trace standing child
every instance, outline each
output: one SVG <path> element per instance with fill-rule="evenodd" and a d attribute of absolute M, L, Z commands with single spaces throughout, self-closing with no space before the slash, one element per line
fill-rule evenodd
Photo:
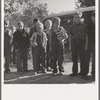
<path fill-rule="evenodd" d="M 47 52 L 46 55 L 47 53 L 46 58 L 47 63 L 46 61 L 47 65 L 47 71 L 52 71 L 50 70 L 51 68 L 51 31 L 52 21 L 51 20 L 47 20 L 44 22 L 45 30 L 44 30 L 47 36 L 48 41 L 47 42 Z"/>
<path fill-rule="evenodd" d="M 85 24 L 80 22 L 82 14 L 83 13 L 78 12 L 74 14 L 73 24 L 70 29 L 69 40 L 69 44 L 70 42 L 69 48 L 72 52 L 72 59 L 73 63 L 72 74 L 69 75 L 72 76 L 77 76 L 78 72 L 78 54 L 80 58 L 80 71 L 79 75 L 82 75 L 84 78 L 86 76 L 85 69 L 86 69 L 85 64 L 85 51 L 87 48 L 87 29 Z"/>
<path fill-rule="evenodd" d="M 11 52 L 11 48 L 12 38 L 11 34 L 12 34 L 11 30 L 9 28 L 9 21 L 7 19 L 4 23 L 4 50 L 5 64 L 5 73 L 9 73 L 10 71 L 9 66 L 10 68 L 10 64 Z"/>
<path fill-rule="evenodd" d="M 33 55 L 34 59 L 33 57 L 34 61 L 34 69 L 36 75 L 40 69 L 40 57 L 42 61 L 42 65 L 41 68 L 42 66 L 42 71 L 45 72 L 45 55 L 47 43 L 47 39 L 46 34 L 47 33 L 43 32 L 43 27 L 44 27 L 42 23 L 40 21 L 37 25 L 37 32 L 35 32 L 32 36 L 30 40 L 30 42 L 32 46 L 33 48 L 34 46 L 34 52 L 33 53 L 34 57 Z"/>
<path fill-rule="evenodd" d="M 91 20 L 89 24 L 88 25 L 88 48 L 86 54 L 86 67 L 87 65 L 86 71 L 88 75 L 89 70 L 89 66 L 90 58 L 92 58 L 92 69 L 91 74 L 92 74 L 92 78 L 95 79 L 95 12 L 92 12 L 91 16 Z M 91 56 L 92 53 L 92 57 Z"/>
<path fill-rule="evenodd" d="M 68 38 L 68 34 L 67 36 L 66 32 L 64 28 L 60 26 L 60 23 L 61 21 L 59 17 L 56 17 L 52 18 L 52 29 L 51 42 L 52 56 L 52 60 L 53 58 L 52 62 L 53 74 L 56 75 L 57 73 L 57 63 L 58 61 L 59 70 L 59 74 L 64 74 L 61 72 L 64 72 L 64 69 L 62 65 L 64 59 L 63 56 L 63 45 L 64 47 L 63 43 L 64 45 L 64 40 Z"/>
<path fill-rule="evenodd" d="M 27 55 L 29 48 L 29 43 L 30 43 L 28 34 L 27 33 L 24 29 L 24 23 L 21 21 L 19 21 L 18 24 L 18 28 L 14 35 L 14 36 L 13 40 L 17 55 L 17 69 L 18 73 L 22 73 L 22 71 L 27 72 L 28 72 L 27 66 L 28 68 L 27 64 L 28 66 L 27 61 Z"/>

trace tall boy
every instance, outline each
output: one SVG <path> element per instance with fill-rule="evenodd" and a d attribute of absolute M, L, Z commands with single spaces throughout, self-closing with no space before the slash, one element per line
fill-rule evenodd
<path fill-rule="evenodd" d="M 12 33 L 10 29 L 9 28 L 9 21 L 7 19 L 4 23 L 4 50 L 5 64 L 5 72 L 7 73 L 11 70 L 9 69 L 10 65 L 10 60 L 11 56 L 10 58 L 11 52 L 11 43 L 12 39 L 11 35 Z"/>
<path fill-rule="evenodd" d="M 89 64 L 91 55 L 92 53 L 92 69 L 91 73 L 94 79 L 95 79 L 95 12 L 92 12 L 91 16 L 91 20 L 89 24 L 88 25 L 88 48 L 86 54 L 86 65 L 87 67 L 86 70 L 87 75 L 89 71 Z"/>
<path fill-rule="evenodd" d="M 24 23 L 21 21 L 19 21 L 18 24 L 18 28 L 14 35 L 14 39 L 13 37 L 14 40 L 13 40 L 17 55 L 17 70 L 19 73 L 23 71 L 26 72 L 28 71 L 27 66 L 27 55 L 29 47 L 29 43 L 30 43 L 28 34 L 26 32 L 24 29 Z"/>
<path fill-rule="evenodd" d="M 87 35 L 87 29 L 85 24 L 81 23 L 80 19 L 81 20 L 82 13 L 76 12 L 78 13 L 75 13 L 73 17 L 74 17 L 73 20 L 73 24 L 70 29 L 69 40 L 69 44 L 70 42 L 69 48 L 72 52 L 72 59 L 73 63 L 72 74 L 69 75 L 72 76 L 77 76 L 78 72 L 78 54 L 80 58 L 80 73 L 79 74 L 83 76 L 86 76 L 85 71 L 84 73 L 85 69 L 85 55 L 84 57 L 85 53 L 85 49 L 87 49 L 87 41 L 86 43 L 87 39 L 86 37 L 87 37 L 86 33 Z"/>
<path fill-rule="evenodd" d="M 51 43 L 52 57 L 52 62 L 53 74 L 56 75 L 58 71 L 57 68 L 57 63 L 58 61 L 59 70 L 59 74 L 63 74 L 61 73 L 64 72 L 64 69 L 62 65 L 64 59 L 63 56 L 63 44 L 65 39 L 68 38 L 68 34 L 67 36 L 66 32 L 64 28 L 60 26 L 61 19 L 59 17 L 55 17 L 53 18 L 52 19 L 52 28 Z"/>

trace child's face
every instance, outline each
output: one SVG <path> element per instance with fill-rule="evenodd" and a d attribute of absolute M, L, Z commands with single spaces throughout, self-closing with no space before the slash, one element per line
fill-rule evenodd
<path fill-rule="evenodd" d="M 8 28 L 9 26 L 9 22 L 6 22 L 4 25 L 5 28 Z"/>
<path fill-rule="evenodd" d="M 37 26 L 37 30 L 38 32 L 42 32 L 43 30 L 44 29 L 40 26 Z"/>
<path fill-rule="evenodd" d="M 74 15 L 74 22 L 78 24 L 79 22 L 80 24 L 80 19 L 79 15 Z"/>
<path fill-rule="evenodd" d="M 23 29 L 24 27 L 23 23 L 18 23 L 18 29 Z"/>
<path fill-rule="evenodd" d="M 59 28 L 60 24 L 60 21 L 57 21 L 53 23 L 53 28 Z"/>
<path fill-rule="evenodd" d="M 91 16 L 92 22 L 95 23 L 95 16 Z"/>
<path fill-rule="evenodd" d="M 45 24 L 46 29 L 51 29 L 51 23 L 48 21 L 47 21 L 43 24 Z"/>
<path fill-rule="evenodd" d="M 38 21 L 34 21 L 33 24 L 36 28 L 37 27 Z"/>

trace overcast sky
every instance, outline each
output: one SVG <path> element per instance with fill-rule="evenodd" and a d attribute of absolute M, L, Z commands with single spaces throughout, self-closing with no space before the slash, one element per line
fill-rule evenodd
<path fill-rule="evenodd" d="M 47 3 L 48 5 L 49 14 L 50 13 L 54 12 L 52 13 L 58 13 L 64 11 L 68 11 L 76 9 L 75 8 L 75 0 L 42 0 L 42 1 Z"/>

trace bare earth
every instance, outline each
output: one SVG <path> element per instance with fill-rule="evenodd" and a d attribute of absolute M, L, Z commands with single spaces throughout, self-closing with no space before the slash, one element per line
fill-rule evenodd
<path fill-rule="evenodd" d="M 28 60 L 28 69 L 31 71 L 29 72 L 19 74 L 16 72 L 17 68 L 16 70 L 16 66 L 12 65 L 11 68 L 10 68 L 12 72 L 8 74 L 4 74 L 4 83 L 7 84 L 95 84 L 95 80 L 93 79 L 92 78 L 90 73 L 91 71 L 91 62 L 90 65 L 90 69 L 89 67 L 90 71 L 89 69 L 88 79 L 85 79 L 80 76 L 72 77 L 71 77 L 68 75 L 72 73 L 72 66 L 71 57 L 71 53 L 67 53 L 63 55 L 65 56 L 64 57 L 65 59 L 63 64 L 65 71 L 63 75 L 59 75 L 59 74 L 55 76 L 53 76 L 52 72 L 42 73 L 36 74 L 38 75 L 34 75 L 33 69 L 32 62 L 31 60 Z M 80 63 L 79 65 L 79 72 L 80 70 Z"/>

